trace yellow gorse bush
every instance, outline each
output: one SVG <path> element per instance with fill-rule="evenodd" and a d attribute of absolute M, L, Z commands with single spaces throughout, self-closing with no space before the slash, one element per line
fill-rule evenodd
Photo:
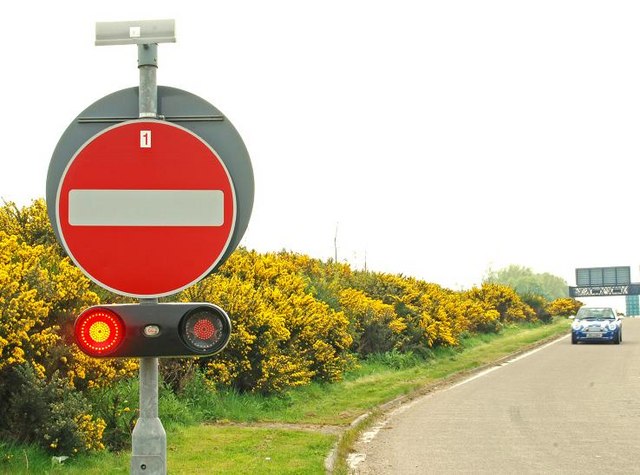
<path fill-rule="evenodd" d="M 469 297 L 482 303 L 488 309 L 492 309 L 498 311 L 501 320 L 505 322 L 514 321 L 521 321 L 535 318 L 535 314 L 533 310 L 523 302 L 513 288 L 505 285 L 492 283 L 485 283 L 479 288 L 475 288 L 466 293 Z"/>
<path fill-rule="evenodd" d="M 457 292 L 445 289 L 438 285 L 398 275 L 368 273 L 354 273 L 348 284 L 361 289 L 356 292 L 352 289 L 342 291 L 341 303 L 350 320 L 356 328 L 365 321 L 371 313 L 362 313 L 363 304 L 356 305 L 356 295 L 369 300 L 369 307 L 373 309 L 373 301 L 388 306 L 396 313 L 394 317 L 387 316 L 396 331 L 387 335 L 386 345 L 381 343 L 373 350 L 377 352 L 394 348 L 403 351 L 414 350 L 420 352 L 435 346 L 449 346 L 458 344 L 461 335 L 475 332 L 496 331 L 503 325 L 511 322 L 536 320 L 535 312 L 521 300 L 512 288 L 497 284 L 484 284 L 479 288 L 474 288 L 468 291 Z M 371 325 L 364 325 L 370 329 Z"/>
<path fill-rule="evenodd" d="M 9 377 L 13 368 L 29 365 L 44 385 L 55 375 L 63 378 L 69 387 L 79 389 L 108 384 L 119 378 L 128 377 L 137 369 L 137 362 L 130 360 L 97 360 L 86 356 L 71 344 L 74 318 L 86 307 L 99 303 L 98 295 L 92 291 L 90 281 L 67 259 L 55 241 L 46 212 L 46 206 L 42 200 L 37 200 L 32 206 L 19 210 L 12 203 L 0 208 L 0 301 L 0 385 L 4 377 Z M 104 423 L 101 419 L 90 420 L 86 417 L 77 420 L 78 428 L 83 434 L 84 446 L 77 447 L 78 450 L 90 450 L 103 448 L 101 440 Z M 59 441 L 51 441 L 56 447 Z"/>
<path fill-rule="evenodd" d="M 51 306 L 38 291 L 33 284 L 43 280 L 46 276 L 39 264 L 45 250 L 42 246 L 34 247 L 18 242 L 17 236 L 10 236 L 0 230 L 0 307 L 2 314 L 0 321 L 0 371 L 10 366 L 24 363 L 35 356 L 39 356 L 34 363 L 36 370 L 44 376 L 43 357 L 47 355 L 49 350 L 59 339 L 55 328 L 45 325 Z"/>
<path fill-rule="evenodd" d="M 241 390 L 269 393 L 307 384 L 313 379 L 328 381 L 339 380 L 350 360 L 347 351 L 353 341 L 348 331 L 348 321 L 342 312 L 337 312 L 307 292 L 307 283 L 292 261 L 278 254 L 261 254 L 238 249 L 227 261 L 220 272 L 212 275 L 182 293 L 179 298 L 184 301 L 205 301 L 214 302 L 226 310 L 232 319 L 233 331 L 229 345 L 218 355 L 206 361 L 205 366 L 208 377 L 220 383 Z"/>
<path fill-rule="evenodd" d="M 495 284 L 487 284 L 467 292 L 456 292 L 412 278 L 380 273 L 354 272 L 346 265 L 327 262 L 288 252 L 261 254 L 240 249 L 236 251 L 219 271 L 181 294 L 181 301 L 213 301 L 227 310 L 234 325 L 231 341 L 223 352 L 203 363 L 210 380 L 241 390 L 264 392 L 276 392 L 307 384 L 312 380 L 334 381 L 340 378 L 356 354 L 361 356 L 390 350 L 419 351 L 438 346 L 457 345 L 461 335 L 478 331 L 498 331 L 505 323 L 535 319 L 535 313 L 508 287 Z"/>
<path fill-rule="evenodd" d="M 396 314 L 393 306 L 376 299 L 368 297 L 363 291 L 352 288 L 347 288 L 339 291 L 339 302 L 342 309 L 349 317 L 350 329 L 354 342 L 354 351 L 360 354 L 365 355 L 376 352 L 393 350 L 394 342 L 393 335 L 402 333 L 406 328 L 405 320 Z"/>
<path fill-rule="evenodd" d="M 0 231 L 0 357 L 0 370 L 8 366 L 28 362 L 33 365 L 40 377 L 44 378 L 56 371 L 66 375 L 70 384 L 82 388 L 105 384 L 117 378 L 131 375 L 137 368 L 136 363 L 128 360 L 97 360 L 87 357 L 71 344 L 73 319 L 85 308 L 99 303 L 98 295 L 91 289 L 91 283 L 82 273 L 63 253 L 55 241 L 47 216 L 44 201 L 36 200 L 33 205 L 20 210 L 9 203 L 0 209 L 0 224 L 4 227 Z"/>
<path fill-rule="evenodd" d="M 570 298 L 559 298 L 549 303 L 547 307 L 547 311 L 552 315 L 557 316 L 567 316 L 576 315 L 577 312 L 582 305 L 582 303 Z"/>
<path fill-rule="evenodd" d="M 513 322 L 536 320 L 536 314 L 509 286 L 487 283 L 470 290 L 457 292 L 413 278 L 382 273 L 354 271 L 348 265 L 287 252 L 261 254 L 238 248 L 219 270 L 173 298 L 187 302 L 212 302 L 223 308 L 231 317 L 233 329 L 229 345 L 218 355 L 194 360 L 178 377 L 192 374 L 193 368 L 200 368 L 208 388 L 227 387 L 242 391 L 277 393 L 315 381 L 333 382 L 339 380 L 356 358 L 387 351 L 428 353 L 430 348 L 457 345 L 463 336 L 470 333 L 499 331 L 503 325 Z M 91 283 L 70 261 L 56 242 L 46 214 L 45 201 L 39 200 L 21 210 L 10 204 L 0 207 L 0 397 L 12 391 L 2 387 L 2 381 L 13 369 L 27 365 L 42 384 L 63 380 L 66 388 L 81 392 L 106 386 L 135 374 L 137 361 L 126 359 L 95 359 L 82 354 L 71 342 L 73 318 L 85 308 L 99 303 L 101 295 L 111 303 L 124 301 Z M 105 421 L 88 415 L 78 402 L 77 413 L 72 420 L 82 435 L 77 450 L 101 450 Z M 549 305 L 547 311 L 562 314 L 575 306 L 575 301 L 566 299 Z M 56 439 L 47 441 L 52 450 L 64 442 Z"/>
<path fill-rule="evenodd" d="M 83 441 L 84 445 L 87 450 L 93 450 L 97 451 L 104 450 L 105 446 L 102 442 L 103 433 L 106 427 L 106 423 L 101 419 L 94 419 L 92 415 L 87 414 L 83 414 L 76 417 L 75 421 L 80 431 L 83 435 Z"/>

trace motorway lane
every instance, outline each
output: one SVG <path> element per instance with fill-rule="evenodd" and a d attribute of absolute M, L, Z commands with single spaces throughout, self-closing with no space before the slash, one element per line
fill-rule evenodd
<path fill-rule="evenodd" d="M 476 377 L 413 401 L 395 411 L 374 430 L 357 443 L 356 450 L 364 460 L 353 467 L 353 474 L 418 474 L 463 473 L 475 474 L 584 473 L 640 473 L 640 319 L 624 319 L 622 344 L 571 344 L 567 337 Z"/>

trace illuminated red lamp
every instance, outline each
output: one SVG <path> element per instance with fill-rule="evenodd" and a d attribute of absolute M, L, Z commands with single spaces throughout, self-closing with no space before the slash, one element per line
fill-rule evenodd
<path fill-rule="evenodd" d="M 108 309 L 100 307 L 91 307 L 81 314 L 77 319 L 75 325 L 75 341 L 82 351 L 91 356 L 107 356 L 115 351 L 123 341 L 125 336 L 125 326 L 123 320 L 115 313 Z"/>

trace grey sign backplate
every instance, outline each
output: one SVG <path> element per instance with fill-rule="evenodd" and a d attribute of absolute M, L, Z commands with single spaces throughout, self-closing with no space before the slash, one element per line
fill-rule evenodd
<path fill-rule="evenodd" d="M 180 89 L 163 86 L 158 86 L 158 114 L 171 122 L 175 122 L 197 135 L 214 149 L 229 171 L 235 189 L 237 204 L 236 224 L 227 250 L 221 259 L 219 265 L 223 263 L 238 245 L 246 231 L 252 210 L 254 197 L 254 179 L 252 165 L 246 148 L 238 132 L 227 118 L 215 107 L 200 97 Z M 58 226 L 55 209 L 57 191 L 64 172 L 68 164 L 79 149 L 96 134 L 117 123 L 138 118 L 138 88 L 134 87 L 112 93 L 95 102 L 82 112 L 67 128 L 61 137 L 53 153 L 48 170 L 46 189 L 46 196 L 49 217 L 59 242 L 62 242 L 57 230 Z"/>

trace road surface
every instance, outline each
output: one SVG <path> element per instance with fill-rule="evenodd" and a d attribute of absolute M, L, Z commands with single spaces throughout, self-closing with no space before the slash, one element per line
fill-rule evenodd
<path fill-rule="evenodd" d="M 624 319 L 622 344 L 571 344 L 568 336 L 523 356 L 443 390 L 433 393 L 400 407 L 392 413 L 359 441 L 351 458 L 352 474 L 466 474 L 599 473 L 640 474 L 640 319 Z"/>

